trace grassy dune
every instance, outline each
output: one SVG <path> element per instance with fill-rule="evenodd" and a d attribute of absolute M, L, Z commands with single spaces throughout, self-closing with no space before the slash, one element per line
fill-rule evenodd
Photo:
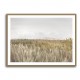
<path fill-rule="evenodd" d="M 67 40 L 69 39 L 65 40 L 39 40 L 35 39 L 37 40 L 23 39 L 19 39 L 15 40 L 11 40 L 11 45 L 10 43 L 11 47 L 11 62 L 71 62 L 72 60 L 72 40 Z"/>

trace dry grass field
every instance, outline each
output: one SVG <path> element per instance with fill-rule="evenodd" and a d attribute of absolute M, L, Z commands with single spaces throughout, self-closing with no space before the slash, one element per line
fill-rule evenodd
<path fill-rule="evenodd" d="M 11 44 L 11 62 L 71 62 L 72 60 L 72 40 L 66 39 L 68 40 L 43 40 L 35 39 L 37 40 L 23 39 L 19 39 L 15 40 L 11 40 L 10 46 Z"/>

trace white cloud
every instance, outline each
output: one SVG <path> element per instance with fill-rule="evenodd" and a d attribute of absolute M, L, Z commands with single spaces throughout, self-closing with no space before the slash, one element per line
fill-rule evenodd
<path fill-rule="evenodd" d="M 32 38 L 37 39 L 63 39 L 67 38 L 72 37 L 72 19 L 70 18 L 45 18 L 47 19 L 43 18 L 36 18 L 38 19 L 34 18 L 29 18 L 31 19 L 27 18 L 23 19 L 25 18 L 18 18 L 20 19 L 16 18 L 12 18 L 11 21 L 11 39 L 16 38 L 14 39 L 19 38 L 19 39 L 22 38 L 20 39 L 27 38 L 34 39 Z"/>

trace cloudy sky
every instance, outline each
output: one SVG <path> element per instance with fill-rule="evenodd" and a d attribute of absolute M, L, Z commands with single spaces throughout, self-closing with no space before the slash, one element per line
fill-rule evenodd
<path fill-rule="evenodd" d="M 63 39 L 72 37 L 72 18 L 11 18 L 11 29 L 10 27 L 11 33 L 11 39 Z"/>

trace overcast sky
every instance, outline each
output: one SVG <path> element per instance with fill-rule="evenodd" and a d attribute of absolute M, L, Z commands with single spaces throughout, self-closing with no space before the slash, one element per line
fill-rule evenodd
<path fill-rule="evenodd" d="M 50 38 L 55 39 L 63 39 L 72 37 L 72 18 L 11 18 L 11 39 L 23 39 L 27 38 L 28 39 L 38 39 L 36 38 L 40 39 L 38 38 L 43 39 L 43 38 L 46 39 L 44 38 L 50 39 L 48 38 L 52 39 Z"/>

